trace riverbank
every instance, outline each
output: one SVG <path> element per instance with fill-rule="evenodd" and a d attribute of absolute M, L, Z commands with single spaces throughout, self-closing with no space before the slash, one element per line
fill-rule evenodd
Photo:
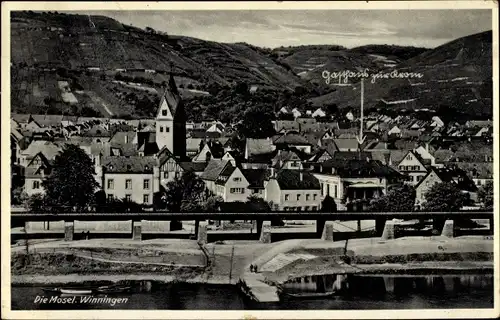
<path fill-rule="evenodd" d="M 207 244 L 203 252 L 195 240 L 165 239 L 142 241 L 115 239 L 98 240 L 34 242 L 24 246 L 11 246 L 12 283 L 18 285 L 29 284 L 80 283 L 88 281 L 106 281 L 149 280 L 153 281 L 219 284 L 234 284 L 249 271 L 250 263 L 259 266 L 259 271 L 266 280 L 275 283 L 282 283 L 293 277 L 330 274 L 405 274 L 435 274 L 493 272 L 493 240 L 480 237 L 461 237 L 452 239 L 440 237 L 416 237 L 384 241 L 373 238 L 334 242 L 329 242 L 316 239 L 300 240 L 290 240 L 268 244 L 264 244 L 254 241 L 239 241 Z M 349 265 L 341 261 L 345 249 L 351 260 Z"/>

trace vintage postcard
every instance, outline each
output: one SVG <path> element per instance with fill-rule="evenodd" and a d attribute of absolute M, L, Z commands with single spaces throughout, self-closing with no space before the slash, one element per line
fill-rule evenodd
<path fill-rule="evenodd" d="M 498 86 L 498 1 L 351 1 L 347 2 L 87 2 L 3 2 L 2 11 L 2 319 L 186 319 L 485 318 L 499 317 L 498 248 Z"/>

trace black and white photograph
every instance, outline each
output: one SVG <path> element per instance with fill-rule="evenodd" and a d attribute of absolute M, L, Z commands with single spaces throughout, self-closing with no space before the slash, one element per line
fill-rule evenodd
<path fill-rule="evenodd" d="M 498 158 L 498 119 L 498 1 L 415 2 L 288 3 L 282 2 L 156 3 L 2 3 L 2 235 L 2 311 L 6 319 L 147 318 L 233 318 L 237 319 L 288 318 L 332 318 L 342 310 L 342 317 L 411 317 L 498 317 L 498 235 Z"/>

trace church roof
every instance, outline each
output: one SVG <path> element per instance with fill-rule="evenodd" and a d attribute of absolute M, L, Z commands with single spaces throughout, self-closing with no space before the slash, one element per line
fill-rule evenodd
<path fill-rule="evenodd" d="M 179 92 L 175 83 L 173 75 L 170 75 L 170 77 L 165 89 L 165 90 L 160 103 L 160 108 L 158 109 L 158 113 L 159 113 L 164 102 L 166 102 L 169 108 L 172 117 L 175 115 L 179 106 L 182 102 Z M 158 117 L 160 115 L 159 114 L 156 116 Z"/>

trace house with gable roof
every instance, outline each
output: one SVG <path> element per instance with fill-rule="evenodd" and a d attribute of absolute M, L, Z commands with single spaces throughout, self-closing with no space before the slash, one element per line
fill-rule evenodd
<path fill-rule="evenodd" d="M 398 164 L 398 168 L 400 172 L 410 177 L 409 178 L 408 184 L 415 185 L 428 174 L 429 168 L 431 164 L 430 160 L 424 159 L 416 152 L 409 150 L 403 158 Z"/>
<path fill-rule="evenodd" d="M 444 168 L 430 168 L 429 172 L 419 182 L 415 187 L 416 192 L 416 196 L 415 205 L 418 207 L 422 206 L 426 201 L 425 197 L 427 193 L 434 185 L 438 183 L 447 182 L 455 184 L 462 192 L 467 193 L 473 193 L 477 191 L 477 188 L 473 181 L 467 176 L 466 172 L 458 168 L 452 168 L 446 167 Z"/>
<path fill-rule="evenodd" d="M 215 181 L 215 194 L 222 197 L 224 200 L 224 202 L 237 202 L 235 201 L 243 202 L 247 201 L 248 197 L 251 193 L 249 188 L 249 183 L 247 179 L 239 167 L 236 167 L 230 164 L 221 171 L 219 175 Z"/>
<path fill-rule="evenodd" d="M 27 164 L 24 170 L 24 174 L 25 182 L 24 190 L 28 196 L 31 196 L 38 193 L 43 194 L 45 191 L 42 186 L 42 181 L 50 175 L 52 171 L 53 167 L 53 160 L 49 160 L 42 152 L 38 152 L 37 154 L 33 156 Z"/>

